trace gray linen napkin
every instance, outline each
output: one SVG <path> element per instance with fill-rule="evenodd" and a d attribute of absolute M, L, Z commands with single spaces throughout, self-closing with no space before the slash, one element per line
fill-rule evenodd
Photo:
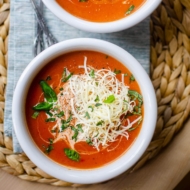
<path fill-rule="evenodd" d="M 23 152 L 18 142 L 13 129 L 11 108 L 14 89 L 18 79 L 23 71 L 27 65 L 33 58 L 33 51 L 32 51 L 36 28 L 36 19 L 32 8 L 29 0 L 12 0 L 11 3 L 10 26 L 9 43 L 8 50 L 8 78 L 6 90 L 5 112 L 4 117 L 4 126 L 5 136 L 9 136 L 13 138 L 13 148 L 15 153 Z M 119 32 L 108 34 L 101 34 L 85 32 L 74 28 L 66 24 L 53 15 L 50 11 L 44 8 L 44 15 L 47 22 L 49 28 L 52 33 L 58 41 L 62 41 L 68 39 L 83 37 L 87 37 L 100 39 L 108 41 L 120 46 L 126 50 L 134 56 L 141 63 L 145 70 L 149 73 L 149 48 L 150 44 L 149 23 L 149 18 L 132 28 Z"/>

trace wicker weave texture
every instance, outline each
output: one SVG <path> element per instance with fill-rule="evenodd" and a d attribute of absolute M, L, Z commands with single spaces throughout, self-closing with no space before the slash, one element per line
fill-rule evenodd
<path fill-rule="evenodd" d="M 157 9 L 152 15 L 150 24 L 151 36 L 151 57 L 150 61 L 151 67 L 151 79 L 154 86 L 157 98 L 158 108 L 158 118 L 154 136 L 148 148 L 138 163 L 128 172 L 132 172 L 140 168 L 149 160 L 156 156 L 167 144 L 171 142 L 176 133 L 182 128 L 185 121 L 189 116 L 190 112 L 190 0 L 163 0 L 162 4 Z M 7 172 L 24 180 L 46 183 L 56 186 L 77 186 L 79 185 L 66 182 L 53 178 L 38 168 L 29 160 L 25 154 L 14 154 L 12 147 L 12 139 L 4 136 L 3 122 L 4 114 L 4 105 L 7 76 L 7 51 L 9 24 L 9 12 L 10 4 L 9 0 L 0 0 L 0 167 Z"/>

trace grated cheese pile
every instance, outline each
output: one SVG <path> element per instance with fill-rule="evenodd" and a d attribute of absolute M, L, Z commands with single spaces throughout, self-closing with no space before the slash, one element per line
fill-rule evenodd
<path fill-rule="evenodd" d="M 104 69 L 96 70 L 86 65 L 87 59 L 85 56 L 84 62 L 84 66 L 80 66 L 80 68 L 84 68 L 84 74 L 80 75 L 72 75 L 68 82 L 63 85 L 64 90 L 58 94 L 58 101 L 57 103 L 62 111 L 66 114 L 67 119 L 69 116 L 69 111 L 72 116 L 72 120 L 70 124 L 71 125 L 77 128 L 76 126 L 81 126 L 81 129 L 78 131 L 77 138 L 73 139 L 74 131 L 69 128 L 65 130 L 61 130 L 61 119 L 57 118 L 56 128 L 57 126 L 62 133 L 58 135 L 57 140 L 67 137 L 71 147 L 74 149 L 74 144 L 78 142 L 83 141 L 89 142 L 99 151 L 100 146 L 107 147 L 110 142 L 115 142 L 118 136 L 122 136 L 128 139 L 129 135 L 127 130 L 132 127 L 134 123 L 136 123 L 142 119 L 142 116 L 140 116 L 134 121 L 132 123 L 128 120 L 128 125 L 123 127 L 121 118 L 125 114 L 129 112 L 133 113 L 134 106 L 136 106 L 135 101 L 131 101 L 128 95 L 129 87 L 122 82 L 121 82 L 116 78 L 116 74 L 112 71 L 108 69 Z"/>

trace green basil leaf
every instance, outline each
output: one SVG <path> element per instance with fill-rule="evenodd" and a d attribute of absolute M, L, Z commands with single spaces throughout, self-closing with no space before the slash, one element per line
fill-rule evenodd
<path fill-rule="evenodd" d="M 33 109 L 36 111 L 49 111 L 53 106 L 53 104 L 51 103 L 46 102 L 42 102 L 38 104 L 34 106 L 33 105 Z"/>
<path fill-rule="evenodd" d="M 56 102 L 57 100 L 57 96 L 53 89 L 48 85 L 46 81 L 42 81 L 41 80 L 40 85 L 44 93 L 44 95 L 45 99 L 49 102 Z"/>
<path fill-rule="evenodd" d="M 107 97 L 108 98 L 104 100 L 104 103 L 113 103 L 115 100 L 115 96 L 113 95 L 111 95 Z"/>
<path fill-rule="evenodd" d="M 80 159 L 80 155 L 74 150 L 67 148 L 65 148 L 64 151 L 67 157 L 72 160 L 75 161 L 77 161 L 77 163 Z"/>

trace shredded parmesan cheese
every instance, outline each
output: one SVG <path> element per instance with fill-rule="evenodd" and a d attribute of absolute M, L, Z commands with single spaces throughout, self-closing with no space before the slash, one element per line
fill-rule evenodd
<path fill-rule="evenodd" d="M 93 68 L 87 66 L 87 59 L 85 56 L 84 61 L 84 65 L 79 67 L 84 69 L 84 74 L 80 75 L 73 75 L 63 86 L 64 90 L 58 94 L 58 101 L 57 103 L 60 108 L 65 113 L 65 118 L 68 119 L 70 111 L 72 115 L 72 122 L 69 124 L 75 127 L 80 125 L 82 130 L 78 132 L 77 140 L 72 138 L 74 131 L 70 127 L 62 131 L 61 124 L 61 119 L 57 117 L 57 122 L 54 128 L 58 127 L 61 134 L 57 135 L 55 141 L 59 140 L 61 138 L 67 138 L 68 141 L 71 147 L 74 149 L 74 143 L 82 141 L 90 141 L 98 151 L 100 147 L 107 147 L 110 142 L 116 141 L 117 137 L 122 136 L 128 139 L 129 135 L 127 131 L 129 129 L 136 123 L 143 118 L 140 116 L 134 121 L 131 124 L 128 119 L 128 125 L 123 127 L 122 122 L 122 116 L 130 112 L 132 113 L 134 108 L 136 105 L 135 101 L 131 101 L 128 93 L 129 87 L 124 84 L 124 76 L 122 73 L 122 83 L 117 79 L 115 73 L 108 69 L 104 69 L 96 70 Z M 109 102 L 110 97 L 113 99 Z"/>

